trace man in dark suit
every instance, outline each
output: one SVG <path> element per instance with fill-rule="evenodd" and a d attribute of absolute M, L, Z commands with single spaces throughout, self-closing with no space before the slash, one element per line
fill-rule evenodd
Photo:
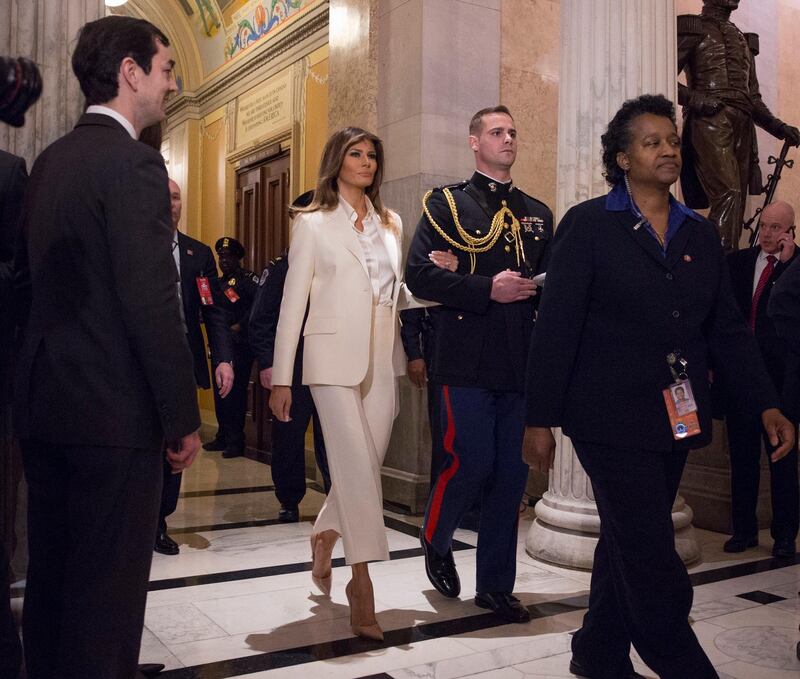
<path fill-rule="evenodd" d="M 787 341 L 778 335 L 774 324 L 767 313 L 772 289 L 798 254 L 794 240 L 794 211 L 789 204 L 779 201 L 767 206 L 760 215 L 759 247 L 731 253 L 727 258 L 735 297 L 741 310 L 756 338 L 768 372 L 778 392 L 782 392 L 786 367 Z M 741 552 L 758 544 L 758 526 L 756 514 L 760 472 L 761 444 L 763 439 L 768 458 L 775 449 L 769 442 L 758 419 L 744 415 L 735 407 L 735 398 L 729 403 L 726 420 L 730 448 L 732 516 L 733 536 L 723 545 L 726 552 Z M 774 541 L 773 554 L 778 557 L 792 557 L 795 553 L 795 543 L 800 517 L 798 485 L 797 449 L 776 462 L 769 460 L 771 484 L 772 512 L 771 533 Z"/>
<path fill-rule="evenodd" d="M 22 447 L 29 492 L 29 559 L 23 622 L 28 679 L 133 678 L 136 672 L 161 483 L 165 440 L 169 460 L 176 471 L 188 467 L 199 450 L 199 417 L 190 355 L 181 322 L 170 247 L 171 234 L 166 169 L 159 153 L 135 140 L 142 128 L 164 118 L 165 98 L 176 89 L 168 38 L 149 22 L 113 15 L 83 26 L 71 62 L 89 106 L 74 130 L 42 152 L 33 168 L 24 208 L 24 245 L 17 257 L 27 265 L 29 281 L 22 281 L 19 294 L 30 294 L 23 344 L 16 362 L 15 421 Z"/>
<path fill-rule="evenodd" d="M 0 482 L 0 490 L 8 495 L 4 500 L 5 507 L 0 508 L 0 520 L 9 520 L 0 527 L 0 677 L 16 677 L 20 670 L 22 650 L 10 607 L 8 581 L 9 570 L 8 563 L 13 549 L 14 535 L 12 518 L 16 504 L 16 488 L 19 479 L 12 454 L 10 418 L 11 374 L 11 360 L 14 335 L 13 292 L 13 260 L 14 246 L 18 237 L 19 221 L 27 178 L 25 160 L 0 150 L 0 466 L 3 476 Z"/>
<path fill-rule="evenodd" d="M 773 321 L 777 334 L 786 341 L 787 355 L 781 399 L 789 419 L 795 423 L 800 420 L 800 259 L 796 256 L 772 289 L 768 309 L 769 318 Z"/>
<path fill-rule="evenodd" d="M 178 227 L 182 210 L 181 187 L 173 180 L 169 178 L 169 188 L 173 234 L 171 248 L 174 264 L 179 274 L 179 281 L 176 285 L 180 302 L 181 318 L 187 341 L 192 354 L 196 387 L 207 389 L 211 387 L 204 340 L 200 324 L 202 320 L 206 327 L 216 385 L 221 397 L 226 397 L 230 391 L 234 380 L 233 365 L 233 353 L 227 313 L 215 293 L 217 277 L 216 263 L 209 247 L 179 231 Z M 166 520 L 176 509 L 182 475 L 165 464 L 163 470 L 163 485 L 158 527 L 155 538 L 154 551 L 166 555 L 175 555 L 179 553 L 179 545 L 168 535 Z"/>
<path fill-rule="evenodd" d="M 299 504 L 306 492 L 305 457 L 305 436 L 310 420 L 313 426 L 314 449 L 317 465 L 322 475 L 325 492 L 329 492 L 331 484 L 323 435 L 309 387 L 302 383 L 303 339 L 302 332 L 295 359 L 292 386 L 292 418 L 287 422 L 272 418 L 271 429 L 272 438 L 271 469 L 276 496 L 281 505 L 277 519 L 283 523 L 299 522 Z M 272 370 L 275 339 L 284 285 L 288 269 L 288 251 L 270 262 L 262 273 L 250 316 L 249 333 L 250 344 L 258 364 L 260 385 L 267 390 L 272 389 Z M 301 196 L 294 204 L 298 206 Z"/>
<path fill-rule="evenodd" d="M 442 303 L 437 309 L 432 380 L 442 386 L 442 420 L 446 459 L 428 501 L 421 538 L 429 580 L 440 593 L 450 598 L 460 595 L 460 583 L 452 557 L 451 538 L 461 519 L 477 500 L 481 501 L 475 604 L 513 623 L 529 621 L 529 613 L 514 595 L 518 515 L 528 473 L 520 455 L 524 426 L 524 379 L 528 347 L 534 324 L 536 285 L 529 278 L 543 270 L 547 246 L 552 235 L 552 213 L 544 204 L 522 192 L 511 180 L 510 170 L 516 158 L 517 136 L 513 119 L 506 107 L 498 106 L 476 112 L 469 126 L 469 144 L 475 155 L 476 171 L 469 180 L 431 191 L 424 200 L 425 208 L 409 250 L 405 279 L 415 296 Z M 459 260 L 456 271 L 440 268 L 431 258 L 431 252 L 453 249 Z"/>

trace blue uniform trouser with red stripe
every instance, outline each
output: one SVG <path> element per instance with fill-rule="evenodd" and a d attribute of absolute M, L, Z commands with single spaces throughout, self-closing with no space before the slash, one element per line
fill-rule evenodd
<path fill-rule="evenodd" d="M 528 468 L 522 460 L 521 453 L 524 430 L 524 394 L 444 385 L 442 389 L 442 430 L 444 434 L 445 461 L 429 498 L 424 525 L 425 538 L 439 554 L 444 555 L 450 547 L 453 534 L 463 516 L 478 499 L 481 506 L 477 552 L 477 592 L 513 592 L 516 569 L 517 529 L 520 502 L 526 484 Z"/>

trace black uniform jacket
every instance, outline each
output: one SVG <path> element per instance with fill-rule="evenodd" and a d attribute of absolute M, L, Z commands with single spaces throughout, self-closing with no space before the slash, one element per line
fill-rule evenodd
<path fill-rule="evenodd" d="M 782 397 L 782 403 L 789 418 L 796 423 L 800 420 L 800 257 L 795 257 L 772 289 L 768 309 L 768 315 L 773 322 L 778 335 L 786 341 L 787 350 Z"/>
<path fill-rule="evenodd" d="M 518 266 L 515 244 L 507 239 L 508 228 L 488 252 L 476 254 L 476 271 L 470 274 L 470 258 L 467 253 L 452 246 L 435 229 L 425 214 L 421 218 L 410 246 L 405 274 L 406 284 L 416 297 L 442 303 L 436 310 L 436 334 L 430 379 L 441 384 L 515 391 L 524 391 L 524 374 L 530 335 L 534 322 L 536 297 L 523 302 L 500 304 L 490 300 L 493 276 L 506 269 L 525 270 L 526 275 L 544 271 L 547 248 L 552 236 L 552 213 L 545 205 L 514 187 L 510 191 L 494 181 L 496 191 L 490 191 L 490 178 L 476 172 L 470 180 L 448 187 L 452 191 L 462 228 L 475 237 L 485 236 L 503 199 L 520 222 L 527 266 Z M 441 189 L 436 189 L 427 203 L 434 221 L 456 242 L 464 243 L 457 232 L 451 211 Z M 432 250 L 449 250 L 458 255 L 458 269 L 453 272 L 436 267 L 427 257 Z"/>
<path fill-rule="evenodd" d="M 171 441 L 198 429 L 200 422 L 191 360 L 179 315 L 166 168 L 159 153 L 132 138 L 121 125 L 106 115 L 84 114 L 73 131 L 47 148 L 33 166 L 24 209 L 25 247 L 20 258 L 29 260 L 29 280 L 20 280 L 20 290 L 30 290 L 30 309 L 22 347 L 16 363 L 16 421 L 18 437 L 69 444 L 159 449 L 165 437 Z"/>
<path fill-rule="evenodd" d="M 706 220 L 687 219 L 668 244 L 666 255 L 645 227 L 635 228 L 639 220 L 629 211 L 607 211 L 605 195 L 571 207 L 560 224 L 555 237 L 530 354 L 527 391 L 527 425 L 560 427 L 573 438 L 614 447 L 659 450 L 701 447 L 711 440 L 710 368 L 722 373 L 747 412 L 758 413 L 777 404 L 777 397 L 755 343 L 732 294 L 729 274 L 715 227 Z M 701 433 L 677 443 L 673 440 L 662 392 L 673 380 L 665 357 L 677 349 L 688 362 L 688 373 L 699 410 Z"/>
<path fill-rule="evenodd" d="M 258 286 L 259 279 L 253 272 L 240 267 L 233 275 L 227 278 L 221 277 L 216 280 L 215 285 L 220 304 L 228 313 L 228 320 L 230 324 L 232 341 L 237 347 L 248 346 L 248 328 L 250 313 Z"/>
<path fill-rule="evenodd" d="M 773 288 L 798 254 L 796 250 L 792 259 L 785 263 L 777 262 L 773 273 L 761 296 L 756 310 L 755 327 L 755 336 L 768 372 L 778 391 L 782 388 L 786 360 L 787 344 L 785 339 L 778 336 L 774 323 L 768 315 L 767 311 Z M 754 275 L 756 263 L 761 248 L 755 247 L 730 253 L 727 257 L 734 296 L 745 319 L 749 318 L 752 306 Z"/>
<path fill-rule="evenodd" d="M 230 326 L 230 318 L 219 295 L 214 293 L 214 305 L 203 305 L 201 299 L 197 283 L 199 277 L 207 277 L 213 293 L 217 288 L 217 267 L 211 249 L 201 242 L 178 231 L 178 247 L 180 251 L 180 271 L 182 298 L 186 323 L 187 338 L 194 362 L 194 373 L 197 386 L 207 389 L 211 384 L 205 350 L 205 345 L 200 324 L 201 318 L 206 327 L 211 357 L 212 365 L 234 360 Z"/>
<path fill-rule="evenodd" d="M 273 367 L 275 340 L 284 286 L 289 264 L 287 250 L 270 262 L 261 275 L 251 311 L 248 332 L 251 349 L 260 370 Z M 296 354 L 293 375 L 293 385 L 302 384 L 303 335 L 301 330 L 300 338 Z"/>

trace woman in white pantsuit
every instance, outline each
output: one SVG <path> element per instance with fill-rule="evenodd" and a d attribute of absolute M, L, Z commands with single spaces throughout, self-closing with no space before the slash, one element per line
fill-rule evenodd
<path fill-rule="evenodd" d="M 324 150 L 313 203 L 295 211 L 287 273 L 276 338 L 270 406 L 276 418 L 286 422 L 290 416 L 292 369 L 307 304 L 308 314 L 304 331 L 303 383 L 309 385 L 321 422 L 333 485 L 315 524 L 311 538 L 314 582 L 327 595 L 331 585 L 331 554 L 339 534 L 343 538 L 345 557 L 353 576 L 346 589 L 354 634 L 380 640 L 384 636 L 375 618 L 373 591 L 366 563 L 390 558 L 383 521 L 380 471 L 398 406 L 396 378 L 405 372 L 406 361 L 399 335 L 398 300 L 406 294 L 401 283 L 401 222 L 398 215 L 384 208 L 379 195 L 383 166 L 383 149 L 379 138 L 359 128 L 347 128 L 332 135 Z"/>

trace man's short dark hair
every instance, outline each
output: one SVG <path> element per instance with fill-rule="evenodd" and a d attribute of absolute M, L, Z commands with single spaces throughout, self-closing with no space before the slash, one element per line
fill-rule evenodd
<path fill-rule="evenodd" d="M 491 114 L 498 113 L 507 115 L 513 119 L 513 117 L 507 107 L 503 105 L 499 105 L 486 108 L 480 110 L 474 114 L 470 122 L 469 129 L 469 134 L 475 136 L 479 135 L 482 130 L 482 120 L 484 116 Z"/>
<path fill-rule="evenodd" d="M 152 64 L 152 58 L 157 52 L 159 42 L 165 46 L 170 44 L 168 39 L 161 30 L 146 20 L 123 16 L 108 16 L 84 25 L 80 31 L 77 44 L 72 59 L 72 67 L 88 105 L 107 103 L 118 95 L 118 72 L 123 59 L 130 57 L 149 75 Z"/>
<path fill-rule="evenodd" d="M 625 101 L 609 123 L 606 132 L 601 136 L 602 148 L 602 160 L 604 168 L 604 176 L 609 185 L 614 186 L 624 179 L 624 172 L 619 166 L 616 159 L 617 154 L 629 148 L 631 141 L 631 122 L 640 115 L 649 114 L 668 118 L 675 127 L 676 123 L 674 104 L 661 94 L 655 95 L 645 94 L 636 98 Z"/>

